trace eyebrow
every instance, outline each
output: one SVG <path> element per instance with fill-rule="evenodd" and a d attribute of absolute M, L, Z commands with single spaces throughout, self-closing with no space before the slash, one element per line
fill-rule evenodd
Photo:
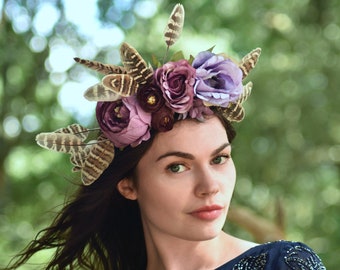
<path fill-rule="evenodd" d="M 193 155 L 189 153 L 178 151 L 170 151 L 172 152 L 168 152 L 158 157 L 156 161 L 158 161 L 162 159 L 170 156 L 174 156 L 183 158 L 193 160 L 195 159 L 194 155 Z M 232 145 L 228 142 L 223 144 L 212 152 L 211 156 L 213 156 L 217 154 L 227 147 Z"/>

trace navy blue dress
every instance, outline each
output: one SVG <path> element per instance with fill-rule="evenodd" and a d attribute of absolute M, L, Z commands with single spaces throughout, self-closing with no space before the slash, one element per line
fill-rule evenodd
<path fill-rule="evenodd" d="M 281 241 L 277 241 L 256 246 L 252 248 L 230 261 L 215 270 L 325 270 L 325 267 L 318 256 L 306 245 L 298 242 Z"/>

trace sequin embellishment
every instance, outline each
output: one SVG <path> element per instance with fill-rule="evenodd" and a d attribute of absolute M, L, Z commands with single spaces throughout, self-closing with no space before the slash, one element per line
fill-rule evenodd
<path fill-rule="evenodd" d="M 257 256 L 249 256 L 242 259 L 233 267 L 233 270 L 262 270 L 266 269 L 264 268 L 266 264 L 267 260 L 267 253 L 263 253 Z"/>
<path fill-rule="evenodd" d="M 291 268 L 289 269 L 310 270 L 326 270 L 325 266 L 322 263 L 320 258 L 313 251 L 308 248 L 304 246 L 293 246 L 287 251 L 287 255 L 284 257 L 285 263 Z"/>

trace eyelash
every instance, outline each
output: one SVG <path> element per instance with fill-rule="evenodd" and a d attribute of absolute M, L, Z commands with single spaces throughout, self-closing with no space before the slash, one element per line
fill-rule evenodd
<path fill-rule="evenodd" d="M 165 169 L 171 173 L 175 173 L 175 174 L 183 172 L 187 166 L 182 163 L 171 163 L 173 164 L 169 164 Z M 222 154 L 215 157 L 211 160 L 211 164 L 214 165 L 221 165 L 227 162 L 231 157 L 231 155 L 229 154 Z M 216 163 L 213 161 L 220 158 L 224 158 L 225 160 L 222 162 Z M 186 167 L 183 170 L 179 171 L 178 168 L 179 166 Z M 173 170 L 176 166 L 177 170 Z"/>

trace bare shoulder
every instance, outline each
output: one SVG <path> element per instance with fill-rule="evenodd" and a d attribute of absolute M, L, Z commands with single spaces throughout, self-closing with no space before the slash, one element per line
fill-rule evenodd
<path fill-rule="evenodd" d="M 236 249 L 240 252 L 238 253 L 241 254 L 250 249 L 258 245 L 257 243 L 253 242 L 238 238 L 231 236 L 230 237 L 234 239 L 233 240 L 235 244 L 234 244 Z"/>
<path fill-rule="evenodd" d="M 258 245 L 257 243 L 245 240 L 232 236 L 228 234 L 224 234 L 224 238 L 225 248 L 224 250 L 228 252 L 227 258 L 230 260 L 242 254 L 252 248 Z"/>

